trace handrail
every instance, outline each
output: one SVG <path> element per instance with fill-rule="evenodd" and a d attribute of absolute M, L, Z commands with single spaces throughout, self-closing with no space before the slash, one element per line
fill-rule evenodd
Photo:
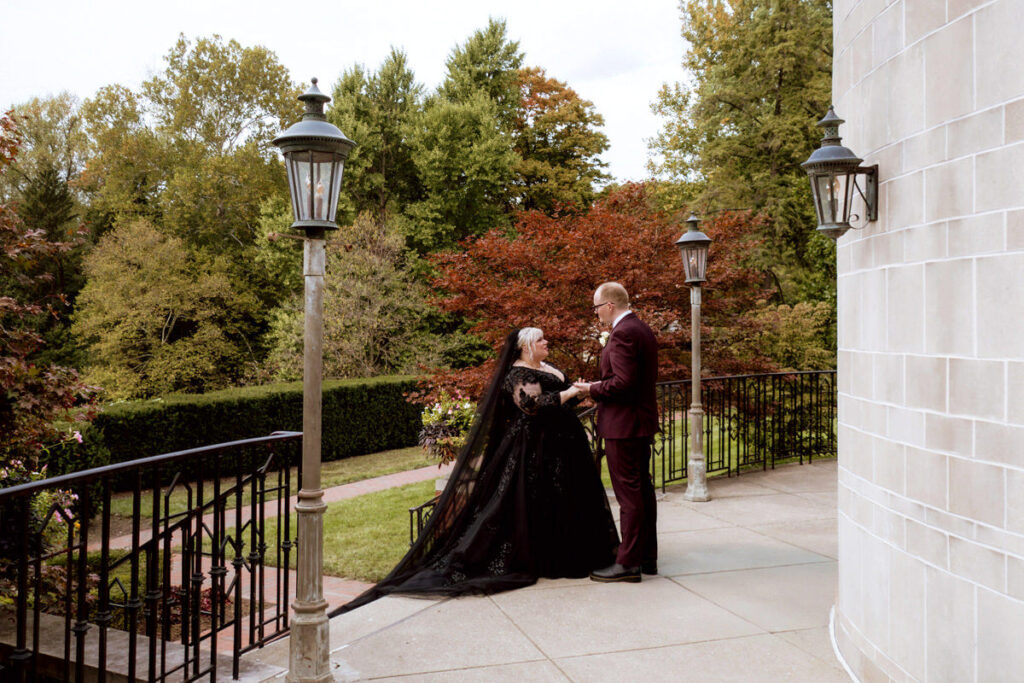
<path fill-rule="evenodd" d="M 297 542 L 291 523 L 291 497 L 298 491 L 302 470 L 298 447 L 302 432 L 275 432 L 271 435 L 187 449 L 32 482 L 0 491 L 0 529 L 11 538 L 0 557 L 4 593 L 13 606 L 13 624 L 0 631 L 0 679 L 29 682 L 44 677 L 77 681 L 108 674 L 129 679 L 205 681 L 227 667 L 237 679 L 241 655 L 289 632 L 290 565 Z M 67 509 L 53 503 L 41 520 L 34 511 L 38 493 L 48 491 L 73 491 L 79 499 Z M 114 487 L 126 482 L 131 517 L 121 520 L 131 528 L 112 533 Z M 53 625 L 63 624 L 63 640 L 40 635 L 39 624 L 44 620 Z M 39 595 L 60 595 L 58 600 L 39 600 Z M 229 652 L 228 668 L 217 647 Z M 268 525 L 276 516 L 275 533 Z"/>
<path fill-rule="evenodd" d="M 200 455 L 204 455 L 234 450 L 241 447 L 260 445 L 291 440 L 302 436 L 302 432 L 282 431 L 275 431 L 271 435 L 209 445 L 147 457 L 66 474 L 18 485 L 0 490 L 0 503 L 6 498 L 14 498 L 39 492 L 43 490 L 69 488 L 74 484 L 83 484 L 114 474 L 120 474 L 144 467 L 166 464 Z"/>

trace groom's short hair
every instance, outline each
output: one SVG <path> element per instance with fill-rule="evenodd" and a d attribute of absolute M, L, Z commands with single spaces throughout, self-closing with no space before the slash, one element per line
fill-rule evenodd
<path fill-rule="evenodd" d="M 629 305 L 629 297 L 626 289 L 620 284 L 616 282 L 605 282 L 598 287 L 596 292 L 599 297 L 614 304 L 618 308 L 627 308 Z"/>

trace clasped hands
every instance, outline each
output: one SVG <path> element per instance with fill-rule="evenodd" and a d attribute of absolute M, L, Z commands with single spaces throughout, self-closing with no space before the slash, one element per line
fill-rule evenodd
<path fill-rule="evenodd" d="M 579 395 L 585 396 L 589 396 L 590 388 L 593 383 L 584 381 L 581 377 L 580 379 L 573 383 L 573 387 L 577 389 Z"/>

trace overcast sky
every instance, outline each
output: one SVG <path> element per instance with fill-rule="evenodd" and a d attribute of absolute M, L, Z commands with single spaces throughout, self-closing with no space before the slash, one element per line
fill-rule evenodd
<path fill-rule="evenodd" d="M 605 119 L 610 148 L 603 157 L 617 180 L 638 180 L 646 177 L 647 141 L 659 130 L 659 121 L 649 110 L 661 83 L 682 80 L 682 44 L 677 0 L 501 0 L 387 0 L 296 2 L 193 0 L 122 1 L 108 0 L 1 0 L 0 5 L 0 106 L 3 110 L 34 97 L 68 90 L 84 100 L 105 84 L 119 83 L 133 89 L 164 66 L 163 58 L 181 32 L 192 38 L 216 33 L 245 45 L 262 45 L 274 51 L 298 82 L 316 75 L 327 93 L 342 71 L 358 61 L 375 70 L 393 45 L 406 50 L 418 80 L 431 89 L 442 81 L 446 56 L 475 30 L 485 26 L 489 16 L 506 19 L 510 38 L 519 41 L 528 65 L 538 65 L 594 103 Z"/>

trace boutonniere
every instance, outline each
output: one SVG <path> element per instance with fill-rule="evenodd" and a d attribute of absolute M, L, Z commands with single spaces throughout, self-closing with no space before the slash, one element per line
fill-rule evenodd
<path fill-rule="evenodd" d="M 606 331 L 602 331 L 600 335 L 599 340 L 600 344 L 603 348 L 607 343 L 610 336 L 610 332 Z"/>

